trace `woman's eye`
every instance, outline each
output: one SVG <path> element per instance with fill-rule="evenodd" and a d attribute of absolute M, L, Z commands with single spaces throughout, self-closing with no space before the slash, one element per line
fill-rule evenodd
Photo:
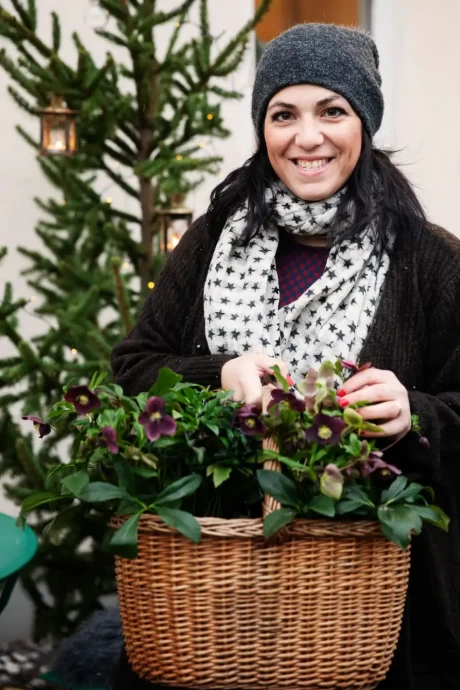
<path fill-rule="evenodd" d="M 324 111 L 324 113 L 327 117 L 331 117 L 335 118 L 347 114 L 345 110 L 343 108 L 337 107 L 330 107 Z"/>
<path fill-rule="evenodd" d="M 272 116 L 273 121 L 287 121 L 293 115 L 288 111 L 279 111 Z"/>

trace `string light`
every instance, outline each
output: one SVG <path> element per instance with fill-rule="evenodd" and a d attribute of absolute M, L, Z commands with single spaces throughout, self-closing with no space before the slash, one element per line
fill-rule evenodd
<path fill-rule="evenodd" d="M 176 155 L 176 160 L 180 161 L 181 159 L 182 161 L 183 157 L 181 154 L 177 154 L 179 155 Z"/>
<path fill-rule="evenodd" d="M 199 143 L 199 147 L 201 148 L 205 148 L 206 147 L 206 143 L 202 141 Z"/>
<path fill-rule="evenodd" d="M 178 28 L 182 25 L 181 24 L 178 20 L 175 24 L 175 27 Z"/>
<path fill-rule="evenodd" d="M 151 281 L 150 281 L 147 286 L 149 289 L 153 289 L 155 285 L 155 283 Z"/>
<path fill-rule="evenodd" d="M 128 262 L 124 262 L 123 264 L 123 268 L 125 269 L 129 269 L 131 266 L 132 265 Z"/>
<path fill-rule="evenodd" d="M 207 119 L 209 120 L 213 120 L 214 119 L 214 115 L 210 113 L 207 115 Z"/>
<path fill-rule="evenodd" d="M 112 198 L 111 197 L 107 197 L 105 200 L 105 201 L 109 206 L 112 202 Z"/>
<path fill-rule="evenodd" d="M 75 348 L 71 348 L 71 353 L 75 355 L 76 353 L 77 355 L 77 349 Z"/>

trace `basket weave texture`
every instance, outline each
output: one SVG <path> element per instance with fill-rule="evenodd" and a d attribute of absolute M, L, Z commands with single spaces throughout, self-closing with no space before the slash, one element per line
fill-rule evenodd
<path fill-rule="evenodd" d="M 196 688 L 253 689 L 371 690 L 385 677 L 397 642 L 405 599 L 409 566 L 409 552 L 401 550 L 383 536 L 377 522 L 298 520 L 286 529 L 281 543 L 263 541 L 263 520 L 227 520 L 207 518 L 200 519 L 203 535 L 201 544 L 194 544 L 169 528 L 156 516 L 144 515 L 140 521 L 138 558 L 132 560 L 116 557 L 116 575 L 127 653 L 133 669 L 140 677 L 165 685 Z"/>

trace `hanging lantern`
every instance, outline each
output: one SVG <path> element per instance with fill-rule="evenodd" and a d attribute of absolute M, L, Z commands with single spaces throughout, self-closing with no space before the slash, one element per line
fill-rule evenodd
<path fill-rule="evenodd" d="M 67 108 L 61 96 L 53 95 L 50 106 L 41 111 L 41 155 L 48 156 L 56 155 L 63 156 L 70 156 L 74 155 L 77 146 L 76 131 L 76 112 Z"/>
<path fill-rule="evenodd" d="M 158 238 L 156 249 L 166 254 L 173 251 L 186 231 L 191 225 L 193 217 L 193 211 L 184 206 L 184 194 L 172 195 L 170 208 L 156 208 L 154 213 L 158 216 L 160 228 L 157 236 Z"/>

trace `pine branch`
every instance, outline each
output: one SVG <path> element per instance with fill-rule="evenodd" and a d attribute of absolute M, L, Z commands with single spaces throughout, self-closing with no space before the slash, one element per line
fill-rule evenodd
<path fill-rule="evenodd" d="M 112 264 L 115 280 L 117 299 L 126 334 L 132 329 L 134 324 L 129 310 L 126 289 L 123 279 L 120 273 L 120 268 L 121 260 L 116 257 L 112 257 Z"/>
<path fill-rule="evenodd" d="M 52 12 L 52 28 L 53 46 L 53 50 L 56 54 L 59 52 L 61 43 L 61 28 L 59 19 L 58 15 L 54 12 Z"/>

